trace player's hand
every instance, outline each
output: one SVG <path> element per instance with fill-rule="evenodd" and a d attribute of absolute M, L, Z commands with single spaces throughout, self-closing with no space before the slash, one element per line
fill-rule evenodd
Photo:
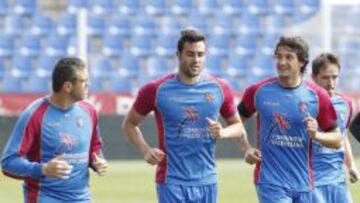
<path fill-rule="evenodd" d="M 350 167 L 348 171 L 349 173 L 349 179 L 351 183 L 356 183 L 359 179 L 359 172 L 357 168 L 358 167 L 351 167 L 351 169 Z"/>
<path fill-rule="evenodd" d="M 149 150 L 148 150 L 145 155 L 144 157 L 146 162 L 152 165 L 155 165 L 161 162 L 165 156 L 165 153 L 161 150 L 157 148 L 153 148 Z"/>
<path fill-rule="evenodd" d="M 222 128 L 223 130 L 221 123 L 213 120 L 208 117 L 206 117 L 206 118 L 208 125 L 209 132 L 214 135 L 215 138 L 218 139 L 223 137 L 222 134 Z"/>
<path fill-rule="evenodd" d="M 248 164 L 252 164 L 250 165 L 256 164 L 261 162 L 261 154 L 259 150 L 255 148 L 251 147 L 252 148 L 247 149 L 244 156 L 245 160 Z"/>
<path fill-rule="evenodd" d="M 308 136 L 313 139 L 316 140 L 316 136 L 318 132 L 318 124 L 316 120 L 312 117 L 311 116 L 309 112 L 306 115 L 305 120 L 307 132 Z"/>
<path fill-rule="evenodd" d="M 42 167 L 42 174 L 49 177 L 52 177 L 64 179 L 68 179 L 72 170 L 73 166 L 69 164 L 68 163 L 64 158 L 63 155 L 59 155 L 51 160 Z"/>
<path fill-rule="evenodd" d="M 100 176 L 104 176 L 107 172 L 108 166 L 108 162 L 104 159 L 98 155 L 94 152 L 93 155 L 93 161 L 92 165 L 95 169 L 96 173 Z"/>

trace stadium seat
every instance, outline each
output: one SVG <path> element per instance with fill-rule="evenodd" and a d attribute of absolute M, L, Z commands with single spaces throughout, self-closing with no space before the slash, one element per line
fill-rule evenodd
<path fill-rule="evenodd" d="M 35 70 L 35 74 L 39 77 L 50 77 L 52 73 L 52 71 L 55 65 L 60 58 L 59 56 L 50 56 L 43 52 L 44 53 L 40 54 L 39 58 L 38 58 Z"/>
<path fill-rule="evenodd" d="M 103 17 L 98 15 L 89 14 L 88 16 L 87 27 L 87 34 L 91 36 L 100 37 L 104 34 L 105 30 L 105 21 Z"/>
<path fill-rule="evenodd" d="M 39 11 L 38 11 L 34 13 L 32 20 L 32 24 L 30 28 L 30 32 L 35 35 L 42 36 L 47 36 L 52 30 L 54 25 L 53 21 L 50 17 Z"/>
<path fill-rule="evenodd" d="M 1 0 L 0 3 L 0 16 L 6 16 L 8 14 L 9 10 L 9 5 L 8 0 Z"/>
<path fill-rule="evenodd" d="M 218 0 L 199 0 L 198 3 L 199 12 L 203 14 L 208 16 L 212 16 L 218 13 L 218 9 L 220 8 L 220 5 Z M 222 13 L 223 15 L 223 12 L 219 12 Z"/>
<path fill-rule="evenodd" d="M 271 33 L 267 33 L 262 39 L 261 43 L 259 48 L 261 49 L 261 53 L 264 55 L 273 55 L 274 49 L 280 37 L 280 33 L 273 34 Z"/>
<path fill-rule="evenodd" d="M 108 22 L 108 24 L 106 27 L 106 32 L 111 35 L 120 35 L 124 37 L 129 37 L 132 32 L 132 26 L 129 18 L 125 16 L 117 15 L 115 14 L 114 16 L 113 14 Z"/>
<path fill-rule="evenodd" d="M 274 60 L 273 56 L 271 55 L 264 55 L 260 54 L 256 56 L 255 57 L 253 63 L 253 64 L 249 70 L 248 75 L 247 74 L 249 84 L 253 83 L 254 81 L 258 81 L 263 79 L 267 77 L 274 76 L 276 75 Z"/>
<path fill-rule="evenodd" d="M 23 80 L 22 80 L 18 78 L 13 77 L 12 74 L 8 73 L 6 73 L 1 82 L 1 84 L 0 91 L 4 93 L 22 93 L 23 91 Z"/>
<path fill-rule="evenodd" d="M 129 78 L 137 78 L 140 74 L 141 69 L 140 65 L 140 59 L 135 55 L 136 56 L 126 53 L 125 53 L 121 56 L 120 61 L 120 65 L 116 70 L 118 74 L 116 74 L 120 77 Z"/>
<path fill-rule="evenodd" d="M 239 35 L 236 37 L 234 49 L 235 53 L 242 56 L 253 56 L 257 50 L 257 38 L 251 35 Z"/>
<path fill-rule="evenodd" d="M 220 56 L 210 55 L 208 55 L 205 60 L 205 64 L 204 71 L 209 74 L 214 76 L 221 77 L 225 74 L 224 73 L 222 66 L 222 60 Z"/>
<path fill-rule="evenodd" d="M 198 30 L 202 32 L 207 35 L 209 32 L 209 30 L 207 24 L 207 18 L 206 16 L 194 11 L 188 15 L 185 25 L 187 25 L 188 28 L 193 28 Z"/>
<path fill-rule="evenodd" d="M 173 0 L 171 5 L 171 9 L 172 13 L 176 14 L 177 15 L 188 15 L 193 9 L 193 1 L 191 0 Z"/>
<path fill-rule="evenodd" d="M 240 19 L 240 24 L 235 29 L 238 34 L 243 35 L 252 35 L 255 37 L 262 33 L 262 27 L 261 21 L 259 16 L 249 13 L 251 12 L 245 11 L 241 14 Z"/>
<path fill-rule="evenodd" d="M 233 19 L 231 15 L 227 15 L 222 13 L 217 13 L 219 14 L 216 14 L 211 24 L 213 24 L 210 26 L 212 31 L 211 34 L 222 35 L 226 35 L 230 36 L 234 35 L 234 24 Z"/>
<path fill-rule="evenodd" d="M 103 36 L 102 49 L 102 54 L 103 54 L 108 57 L 118 57 L 122 54 L 124 47 L 124 37 L 120 35 L 105 34 L 104 38 Z"/>
<path fill-rule="evenodd" d="M 147 0 L 145 4 L 145 10 L 147 14 L 152 15 L 164 15 L 168 12 L 167 8 L 168 8 L 166 0 Z"/>
<path fill-rule="evenodd" d="M 37 0 L 15 0 L 14 5 L 14 12 L 19 15 L 28 15 L 28 16 L 33 14 L 37 8 Z"/>
<path fill-rule="evenodd" d="M 283 32 L 284 28 L 285 28 L 287 23 L 286 24 L 286 19 L 285 17 L 280 15 L 274 14 L 275 15 L 270 15 L 266 18 L 265 22 L 265 26 L 264 33 L 265 31 L 265 36 L 270 34 L 279 34 Z"/>
<path fill-rule="evenodd" d="M 98 15 L 104 16 L 107 15 L 111 14 L 113 11 L 114 6 L 115 8 L 114 1 L 112 0 L 92 0 L 91 3 L 91 10 L 93 14 Z"/>
<path fill-rule="evenodd" d="M 12 35 L 19 36 L 24 33 L 27 28 L 27 26 L 25 20 L 22 16 L 14 14 L 10 14 L 6 16 L 5 15 L 4 24 L 4 29 L 5 33 Z"/>
<path fill-rule="evenodd" d="M 249 62 L 248 57 L 246 56 L 239 55 L 235 53 L 232 53 L 229 55 L 228 66 L 226 69 L 226 75 L 229 77 L 245 77 L 250 65 Z"/>
<path fill-rule="evenodd" d="M 136 15 L 140 9 L 140 0 L 122 0 L 121 4 L 120 2 L 118 8 L 119 13 L 125 16 L 130 15 Z"/>
<path fill-rule="evenodd" d="M 170 14 L 167 15 L 161 18 L 159 27 L 159 31 L 158 36 L 165 35 L 178 35 L 183 26 L 178 19 L 174 16 Z"/>
<path fill-rule="evenodd" d="M 51 78 L 49 77 L 38 77 L 34 75 L 34 76 L 31 77 L 27 79 L 26 83 L 25 81 L 26 86 L 24 87 L 24 91 L 32 93 L 49 93 L 51 90 Z"/>
<path fill-rule="evenodd" d="M 224 0 L 222 1 L 223 9 L 224 13 L 230 15 L 237 16 L 241 14 L 245 8 L 244 7 L 244 0 Z"/>
<path fill-rule="evenodd" d="M 16 78 L 26 78 L 33 74 L 33 63 L 31 57 L 15 54 L 12 59 L 11 70 L 11 74 Z"/>
<path fill-rule="evenodd" d="M 21 38 L 20 46 L 18 47 L 19 51 L 20 54 L 25 56 L 36 57 L 39 55 L 41 48 L 41 41 L 39 37 L 35 35 L 31 34 L 23 34 Z"/>
<path fill-rule="evenodd" d="M 118 75 L 113 75 L 111 78 L 110 82 L 110 86 L 109 91 L 115 92 L 118 93 L 127 94 L 131 94 L 133 91 L 133 83 L 129 78 L 125 78 L 117 76 Z"/>
<path fill-rule="evenodd" d="M 272 8 L 272 12 L 277 15 L 292 15 L 294 13 L 295 9 L 295 5 L 293 0 L 274 0 L 271 5 Z"/>
<path fill-rule="evenodd" d="M 56 32 L 54 32 L 50 34 L 47 40 L 46 48 L 45 51 L 47 55 L 52 56 L 63 56 L 67 54 L 67 50 L 69 43 L 69 37 L 60 35 Z"/>
<path fill-rule="evenodd" d="M 297 10 L 301 12 L 304 16 L 310 16 L 316 13 L 317 13 L 320 8 L 320 0 L 301 0 L 303 1 L 299 1 L 298 9 Z"/>
<path fill-rule="evenodd" d="M 4 60 L 1 56 L 0 58 L 0 78 L 3 78 L 5 74 L 6 70 L 6 68 Z"/>
<path fill-rule="evenodd" d="M 140 57 L 146 57 L 152 54 L 153 54 L 152 38 L 146 36 L 136 35 L 131 38 L 131 40 L 130 53 L 135 56 Z"/>
<path fill-rule="evenodd" d="M 90 59 L 90 65 L 89 70 L 91 77 L 97 78 L 101 78 L 104 80 L 106 80 L 110 78 L 114 73 L 114 71 L 111 60 L 109 58 L 105 57 L 99 57 L 95 59 Z"/>
<path fill-rule="evenodd" d="M 210 39 L 209 40 L 208 50 L 211 55 L 220 56 L 225 56 L 229 53 L 228 52 L 230 45 L 230 37 L 227 35 L 211 35 Z"/>
<path fill-rule="evenodd" d="M 140 13 L 136 18 L 133 27 L 133 31 L 135 35 L 140 35 L 154 37 L 156 34 L 157 29 L 156 24 L 153 18 L 150 16 L 144 13 Z"/>
<path fill-rule="evenodd" d="M 265 15 L 269 13 L 270 7 L 268 1 L 269 0 L 252 0 L 247 2 L 247 9 L 251 14 L 258 15 Z"/>
<path fill-rule="evenodd" d="M 66 13 L 64 13 L 59 17 L 56 30 L 61 35 L 65 35 L 67 36 L 76 34 L 76 29 L 77 23 L 76 16 L 72 14 Z"/>
<path fill-rule="evenodd" d="M 15 37 L 11 35 L 2 33 L 0 33 L 0 57 L 11 57 L 13 55 L 15 47 Z"/>
<path fill-rule="evenodd" d="M 158 78 L 164 76 L 170 72 L 169 69 L 166 59 L 162 57 L 156 56 L 151 56 L 153 57 L 149 57 L 146 62 L 146 73 L 148 77 L 153 78 Z"/>
<path fill-rule="evenodd" d="M 89 6 L 89 0 L 68 0 L 67 7 L 67 9 L 68 13 L 72 14 L 76 14 L 80 8 L 88 8 Z"/>
<path fill-rule="evenodd" d="M 177 47 L 177 43 L 176 41 L 178 37 L 178 35 L 169 34 L 165 34 L 163 35 L 159 35 L 157 41 L 155 49 L 155 53 L 160 56 L 168 56 L 170 57 L 175 55 Z"/>

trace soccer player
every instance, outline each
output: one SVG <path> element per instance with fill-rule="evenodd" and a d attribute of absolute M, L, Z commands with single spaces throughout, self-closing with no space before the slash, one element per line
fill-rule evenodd
<path fill-rule="evenodd" d="M 358 178 L 358 171 L 353 159 L 353 156 L 351 148 L 347 135 L 347 131 L 352 115 L 352 103 L 350 99 L 344 95 L 340 94 L 336 90 L 340 68 L 340 62 L 337 56 L 331 53 L 322 53 L 312 61 L 312 77 L 316 84 L 324 88 L 330 96 L 334 107 L 337 113 L 337 117 L 338 125 L 340 129 L 343 142 L 343 146 L 339 149 L 330 149 L 323 146 L 314 140 L 313 145 L 313 163 L 315 186 L 313 193 L 313 202 L 316 203 L 339 202 L 346 203 L 352 202 L 351 196 L 345 181 L 344 164 L 344 159 L 346 165 L 349 170 L 349 174 L 352 174 L 350 181 L 352 182 L 356 182 Z"/>
<path fill-rule="evenodd" d="M 89 177 L 88 167 L 92 167 L 99 175 L 105 175 L 108 165 L 101 152 L 102 142 L 99 135 L 98 116 L 93 106 L 82 100 L 87 96 L 88 86 L 88 75 L 83 61 L 77 58 L 62 58 L 56 65 L 52 74 L 52 85 L 53 93 L 37 100 L 27 107 L 20 117 L 16 124 L 4 150 L 1 162 L 3 173 L 10 177 L 24 180 L 24 202 L 31 203 L 91 203 L 88 183 Z"/>
<path fill-rule="evenodd" d="M 177 48 L 177 56 L 179 63 L 178 72 L 150 82 L 141 88 L 133 105 L 123 122 L 122 127 L 129 140 L 143 156 L 150 165 L 157 165 L 156 179 L 158 200 L 161 203 L 190 203 L 194 202 L 211 203 L 217 202 L 217 180 L 215 168 L 215 145 L 217 140 L 230 136 L 246 138 L 245 132 L 236 108 L 233 95 L 228 84 L 222 80 L 203 73 L 206 50 L 206 38 L 202 33 L 191 29 L 182 31 Z M 139 129 L 139 125 L 146 115 L 154 110 L 158 131 L 159 148 L 153 148 L 148 145 Z M 232 132 L 223 129 L 217 120 L 220 113 L 226 122 L 234 128 Z"/>
<path fill-rule="evenodd" d="M 238 110 L 244 122 L 257 111 L 257 138 L 259 151 L 254 151 L 245 154 L 247 163 L 256 163 L 254 175 L 258 198 L 261 203 L 306 203 L 311 202 L 311 191 L 313 187 L 313 172 L 311 164 L 312 149 L 311 151 L 312 140 L 316 140 L 325 146 L 338 149 L 341 145 L 341 139 L 336 120 L 336 112 L 326 91 L 314 84 L 303 80 L 303 76 L 308 62 L 308 44 L 300 37 L 281 37 L 277 44 L 274 52 L 278 77 L 269 78 L 249 86 L 245 91 L 242 100 L 238 106 Z M 317 132 L 318 126 L 323 132 Z"/>

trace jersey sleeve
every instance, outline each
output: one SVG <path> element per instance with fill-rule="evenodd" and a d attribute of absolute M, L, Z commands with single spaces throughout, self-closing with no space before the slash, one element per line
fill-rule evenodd
<path fill-rule="evenodd" d="M 40 160 L 40 141 L 41 119 L 39 116 L 43 113 L 39 112 L 32 113 L 27 109 L 19 118 L 9 138 L 3 153 L 1 161 L 3 173 L 7 176 L 19 179 L 31 178 L 36 179 L 40 179 L 42 176 L 42 168 L 43 164 Z"/>
<path fill-rule="evenodd" d="M 242 97 L 241 101 L 237 107 L 238 113 L 239 111 L 240 116 L 248 118 L 252 116 L 256 111 L 255 104 L 255 94 L 258 87 L 257 85 L 252 85 L 246 89 L 243 96 Z"/>
<path fill-rule="evenodd" d="M 157 89 L 157 85 L 153 82 L 151 82 L 147 84 L 140 89 L 133 105 L 133 107 L 136 111 L 142 115 L 146 115 L 155 108 L 155 101 Z"/>
<path fill-rule="evenodd" d="M 352 119 L 353 115 L 354 104 L 353 103 L 351 99 L 346 97 L 345 100 L 346 101 L 349 108 L 349 114 L 346 125 L 346 128 L 349 128 L 351 119 Z"/>
<path fill-rule="evenodd" d="M 322 89 L 318 88 L 317 91 L 318 96 L 319 100 L 319 113 L 316 119 L 318 123 L 321 130 L 325 132 L 330 131 L 336 128 L 337 126 L 337 117 L 336 112 L 330 98 L 326 92 Z"/>
<path fill-rule="evenodd" d="M 224 101 L 222 105 L 220 110 L 220 114 L 225 118 L 231 117 L 232 116 L 237 113 L 236 108 L 235 99 L 232 91 L 229 85 L 224 81 L 220 82 L 222 89 L 224 97 Z"/>

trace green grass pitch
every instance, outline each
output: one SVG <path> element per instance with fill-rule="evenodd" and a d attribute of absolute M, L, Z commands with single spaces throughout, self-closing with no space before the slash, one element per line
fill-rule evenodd
<path fill-rule="evenodd" d="M 108 175 L 104 177 L 99 177 L 95 174 L 91 172 L 91 184 L 90 182 L 92 197 L 95 203 L 156 203 L 156 194 L 154 180 L 155 167 L 149 165 L 142 161 L 114 161 L 110 163 L 110 167 Z M 253 183 L 253 167 L 246 164 L 241 160 L 217 160 L 217 166 L 219 178 L 219 203 L 256 203 L 257 200 Z M 8 178 L 0 174 L 0 202 L 11 203 L 22 202 L 22 190 L 21 181 Z M 349 183 L 354 202 L 360 202 L 360 183 L 350 184 Z M 360 166 L 360 159 L 357 159 L 358 166 Z"/>

